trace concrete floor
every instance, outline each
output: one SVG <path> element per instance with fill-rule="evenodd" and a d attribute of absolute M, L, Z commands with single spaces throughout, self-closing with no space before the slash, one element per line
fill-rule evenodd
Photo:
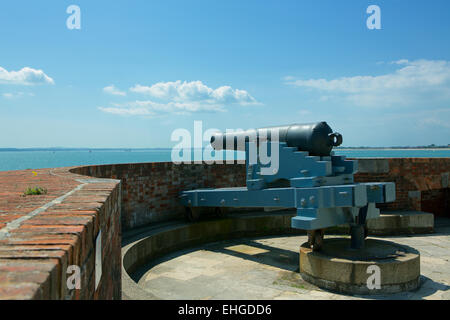
<path fill-rule="evenodd" d="M 176 252 L 143 268 L 137 276 L 141 287 L 162 299 L 229 299 L 233 300 L 246 299 L 297 299 L 306 300 L 329 299 L 426 299 L 450 300 L 450 224 L 436 226 L 436 233 L 429 235 L 423 235 L 388 237 L 376 237 L 413 247 L 421 253 L 421 287 L 414 291 L 391 295 L 367 296 L 348 296 L 325 291 L 302 280 L 298 272 L 299 258 L 298 254 L 299 246 L 306 241 L 306 236 L 292 236 L 268 237 L 217 242 L 192 249 Z M 327 238 L 340 236 L 327 235 Z"/>

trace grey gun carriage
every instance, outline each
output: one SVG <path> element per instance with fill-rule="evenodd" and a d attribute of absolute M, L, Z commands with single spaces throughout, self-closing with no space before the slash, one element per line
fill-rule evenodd
<path fill-rule="evenodd" d="M 212 208 L 216 213 L 223 215 L 227 208 L 233 207 L 262 208 L 296 208 L 297 214 L 291 221 L 291 227 L 308 231 L 308 241 L 313 250 L 321 250 L 325 228 L 341 225 L 350 225 L 351 247 L 357 249 L 362 248 L 367 234 L 367 219 L 379 218 L 380 213 L 375 204 L 395 201 L 395 184 L 390 182 L 368 183 L 354 183 L 354 176 L 358 168 L 358 160 L 347 160 L 345 156 L 334 155 L 333 148 L 342 144 L 342 135 L 333 131 L 326 122 L 308 124 L 297 124 L 222 134 L 218 133 L 211 136 L 211 146 L 216 150 L 245 150 L 246 158 L 246 187 L 186 190 L 180 194 L 181 203 L 185 206 L 188 219 L 192 221 L 198 220 L 201 211 Z M 274 159 L 278 161 L 278 168 L 272 168 Z M 267 164 L 267 158 L 271 158 L 271 162 Z"/>

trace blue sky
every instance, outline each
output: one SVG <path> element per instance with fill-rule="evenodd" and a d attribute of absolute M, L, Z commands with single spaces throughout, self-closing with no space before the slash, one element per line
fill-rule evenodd
<path fill-rule="evenodd" d="M 450 144 L 450 1 L 365 1 L 235 0 L 219 1 L 147 1 L 17 1 L 0 2 L 0 147 L 171 147 L 177 143 L 170 140 L 171 133 L 178 128 L 193 130 L 194 120 L 203 120 L 203 129 L 250 128 L 299 122 L 327 121 L 331 127 L 344 135 L 344 146 L 370 146 Z M 66 8 L 73 3 L 81 8 L 81 30 L 68 30 Z M 366 25 L 368 5 L 378 5 L 381 10 L 381 30 L 369 30 Z"/>

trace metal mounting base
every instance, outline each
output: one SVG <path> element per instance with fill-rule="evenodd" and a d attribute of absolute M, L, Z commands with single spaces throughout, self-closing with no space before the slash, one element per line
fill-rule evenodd
<path fill-rule="evenodd" d="M 321 229 L 317 230 L 312 230 L 307 232 L 308 238 L 308 243 L 310 247 L 314 252 L 316 251 L 320 251 L 322 248 L 324 237 L 324 229 Z"/>

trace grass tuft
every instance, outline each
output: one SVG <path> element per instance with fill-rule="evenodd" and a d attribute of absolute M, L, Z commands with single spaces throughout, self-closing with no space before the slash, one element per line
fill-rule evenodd
<path fill-rule="evenodd" d="M 24 195 L 24 196 L 29 195 L 38 195 L 47 194 L 47 189 L 39 187 L 35 187 L 33 188 L 29 187 L 25 190 Z"/>

